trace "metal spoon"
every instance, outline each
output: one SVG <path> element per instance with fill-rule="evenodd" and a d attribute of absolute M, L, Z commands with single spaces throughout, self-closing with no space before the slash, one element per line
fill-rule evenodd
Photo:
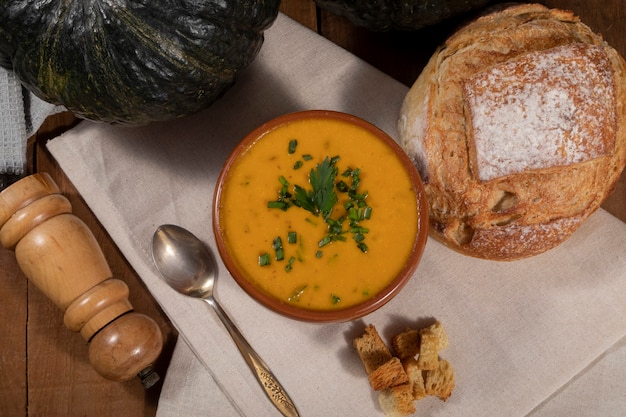
<path fill-rule="evenodd" d="M 294 404 L 278 381 L 264 362 L 252 348 L 213 296 L 213 290 L 216 277 L 216 268 L 215 261 L 209 249 L 194 235 L 186 229 L 173 225 L 160 225 L 154 234 L 152 252 L 154 261 L 164 281 L 181 294 L 205 300 L 215 311 L 229 332 L 239 350 L 268 397 L 276 407 L 284 416 L 295 417 L 299 415 Z"/>

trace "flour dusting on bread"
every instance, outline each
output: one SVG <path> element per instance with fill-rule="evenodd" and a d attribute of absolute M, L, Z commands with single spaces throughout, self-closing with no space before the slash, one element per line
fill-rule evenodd
<path fill-rule="evenodd" d="M 473 139 L 468 142 L 476 148 L 476 164 L 479 180 L 484 181 L 524 171 L 562 166 L 579 163 L 605 155 L 614 149 L 616 121 L 613 74 L 607 56 L 601 47 L 579 43 L 573 43 L 545 51 L 529 53 L 517 59 L 494 67 L 472 76 L 465 82 L 464 90 L 471 119 Z"/>

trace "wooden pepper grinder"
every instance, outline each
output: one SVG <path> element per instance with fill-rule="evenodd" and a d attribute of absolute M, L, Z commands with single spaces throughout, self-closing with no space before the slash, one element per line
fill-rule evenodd
<path fill-rule="evenodd" d="M 94 236 L 85 224 L 73 214 L 71 204 L 60 192 L 59 188 L 48 174 L 42 173 L 26 177 L 0 192 L 0 242 L 5 248 L 14 250 L 18 264 L 30 281 L 35 285 L 64 312 L 64 323 L 70 330 L 80 333 L 89 346 L 89 359 L 95 370 L 105 378 L 116 381 L 126 381 L 138 376 L 147 389 L 160 379 L 153 369 L 153 364 L 160 354 L 163 340 L 160 328 L 150 317 L 134 312 L 128 299 L 129 289 L 123 281 L 112 278 L 112 273 Z"/>

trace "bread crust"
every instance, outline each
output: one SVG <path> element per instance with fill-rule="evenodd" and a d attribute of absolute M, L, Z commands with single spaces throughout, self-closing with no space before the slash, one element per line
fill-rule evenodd
<path fill-rule="evenodd" d="M 613 190 L 626 164 L 626 114 L 623 107 L 626 100 L 626 64 L 621 56 L 571 12 L 548 8 L 538 4 L 522 4 L 493 11 L 468 24 L 453 35 L 436 51 L 408 93 L 402 107 L 399 122 L 401 144 L 414 162 L 423 178 L 428 199 L 432 235 L 451 247 L 469 255 L 487 259 L 510 261 L 539 254 L 562 243 L 597 209 Z"/>

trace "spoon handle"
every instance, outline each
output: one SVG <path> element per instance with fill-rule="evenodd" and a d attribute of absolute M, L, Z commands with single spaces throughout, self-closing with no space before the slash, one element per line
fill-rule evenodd
<path fill-rule="evenodd" d="M 295 406 L 279 382 L 265 363 L 250 345 L 226 313 L 213 297 L 204 299 L 215 311 L 228 331 L 248 365 L 253 372 L 268 397 L 279 411 L 286 417 L 300 417 Z"/>

